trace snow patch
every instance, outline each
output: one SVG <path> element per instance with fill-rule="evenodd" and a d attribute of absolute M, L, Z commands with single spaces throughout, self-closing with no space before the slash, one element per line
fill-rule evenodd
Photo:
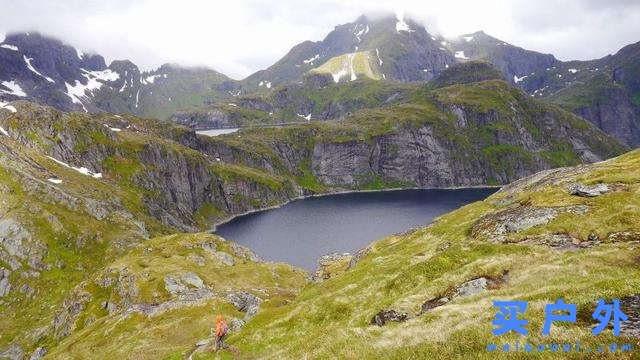
<path fill-rule="evenodd" d="M 397 14 L 396 30 L 399 34 L 401 31 L 410 32 L 414 32 L 414 30 L 410 28 L 408 24 L 404 21 L 404 17 L 403 14 Z"/>
<path fill-rule="evenodd" d="M 271 88 L 272 85 L 270 81 L 259 81 L 261 82 L 257 85 L 261 87 L 264 86 L 267 88 Z"/>
<path fill-rule="evenodd" d="M 307 119 L 305 120 L 310 121 L 312 114 L 310 113 L 307 115 L 306 116 L 298 113 L 297 115 L 302 118 Z"/>
<path fill-rule="evenodd" d="M 47 180 L 52 183 L 55 184 L 61 184 L 62 182 L 62 180 L 53 178 L 48 178 Z"/>
<path fill-rule="evenodd" d="M 442 41 L 439 43 L 443 46 L 446 46 L 447 44 L 447 42 L 446 41 Z"/>
<path fill-rule="evenodd" d="M 319 54 L 317 54 L 307 59 L 306 59 L 302 61 L 306 64 L 310 64 L 313 65 L 314 61 L 318 59 L 319 58 Z"/>
<path fill-rule="evenodd" d="M 376 48 L 376 55 L 378 59 L 380 67 L 381 66 L 383 65 L 383 62 L 380 57 L 378 48 Z"/>
<path fill-rule="evenodd" d="M 7 44 L 2 44 L 1 46 L 0 44 L 0 48 L 4 48 L 9 50 L 18 51 L 19 51 L 18 47 L 13 45 Z"/>
<path fill-rule="evenodd" d="M 17 110 L 14 106 L 10 105 L 7 103 L 0 101 L 0 108 L 3 108 L 12 112 L 12 113 L 16 113 L 17 111 Z"/>
<path fill-rule="evenodd" d="M 579 70 L 572 68 L 567 70 L 573 74 L 577 73 Z"/>
<path fill-rule="evenodd" d="M 23 55 L 24 60 L 29 70 L 41 77 L 45 78 L 48 82 L 54 83 L 56 82 L 52 79 L 44 75 L 39 72 L 32 66 L 31 61 L 34 58 L 27 58 L 26 55 Z"/>
<path fill-rule="evenodd" d="M 138 108 L 139 104 L 139 97 L 140 89 L 138 89 L 136 95 L 136 102 L 135 107 Z"/>
<path fill-rule="evenodd" d="M 355 56 L 355 54 L 350 54 L 349 57 L 349 61 L 351 76 L 350 80 L 352 81 L 357 80 L 357 77 L 354 70 L 353 64 L 353 60 Z"/>
<path fill-rule="evenodd" d="M 467 42 L 468 42 L 472 41 L 474 37 L 472 36 L 466 36 L 462 38 Z"/>
<path fill-rule="evenodd" d="M 0 125 L 0 133 L 6 136 L 9 136 L 8 132 L 2 127 Z"/>
<path fill-rule="evenodd" d="M 523 75 L 522 77 L 518 77 L 517 75 L 514 75 L 514 83 L 516 83 L 516 84 L 524 80 L 524 79 L 528 77 L 527 75 Z"/>
<path fill-rule="evenodd" d="M 87 85 L 83 84 L 78 80 L 75 81 L 74 85 L 64 82 L 67 89 L 67 94 L 71 99 L 73 103 L 81 104 L 85 112 L 88 112 L 82 101 L 83 98 L 87 96 L 86 91 L 92 92 L 100 88 L 104 83 L 100 81 L 109 82 L 116 81 L 119 77 L 119 75 L 111 70 L 107 69 L 100 71 L 88 71 L 84 69 L 79 69 L 85 73 L 81 74 L 87 79 Z"/>
<path fill-rule="evenodd" d="M 21 97 L 23 97 L 28 96 L 27 95 L 19 85 L 14 81 L 1 81 L 2 85 L 9 89 L 10 89 L 10 91 L 2 90 L 0 88 L 0 91 L 7 94 L 16 96 Z"/>
<path fill-rule="evenodd" d="M 456 57 L 454 58 L 463 59 L 469 59 L 469 58 L 465 56 L 464 51 L 456 51 L 454 55 Z"/>
<path fill-rule="evenodd" d="M 46 157 L 50 159 L 58 164 L 68 168 L 70 168 L 84 175 L 93 177 L 94 178 L 102 178 L 102 174 L 100 173 L 95 173 L 91 171 L 85 167 L 75 167 L 71 166 L 68 164 L 49 156 Z"/>
<path fill-rule="evenodd" d="M 75 51 L 76 49 L 77 57 L 81 60 L 82 60 L 84 56 L 84 53 L 78 49 L 76 47 Z"/>
<path fill-rule="evenodd" d="M 237 107 L 237 104 L 233 103 L 228 103 L 229 106 Z"/>
<path fill-rule="evenodd" d="M 356 32 L 354 32 L 354 34 L 359 44 L 361 41 L 361 36 L 368 33 L 369 31 L 369 25 L 367 25 L 366 28 L 363 28 Z M 357 29 L 359 25 L 357 25 L 356 28 Z"/>
<path fill-rule="evenodd" d="M 144 84 L 153 84 L 156 78 L 164 77 L 163 74 L 156 74 L 158 75 L 152 75 L 145 78 L 141 79 L 141 83 Z M 165 73 L 164 76 L 166 79 L 166 75 Z"/>

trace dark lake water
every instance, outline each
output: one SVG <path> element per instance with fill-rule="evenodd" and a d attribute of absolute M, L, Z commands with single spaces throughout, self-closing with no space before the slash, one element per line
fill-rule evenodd
<path fill-rule="evenodd" d="M 464 189 L 404 190 L 394 191 L 340 194 L 296 200 L 279 208 L 267 210 L 238 217 L 227 223 L 219 226 L 216 231 L 218 235 L 248 247 L 265 260 L 282 261 L 310 270 L 315 270 L 319 256 L 332 252 L 353 252 L 382 237 L 430 223 L 435 217 L 477 200 L 481 200 L 498 190 L 491 188 L 468 188 Z"/>

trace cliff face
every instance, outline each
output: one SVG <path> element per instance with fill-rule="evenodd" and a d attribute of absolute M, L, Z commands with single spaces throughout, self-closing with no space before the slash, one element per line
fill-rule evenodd
<path fill-rule="evenodd" d="M 341 189 L 371 189 L 393 187 L 439 187 L 506 183 L 543 169 L 601 160 L 620 153 L 625 148 L 591 125 L 567 112 L 536 102 L 498 79 L 469 84 L 451 86 L 433 90 L 424 88 L 405 95 L 412 100 L 381 108 L 361 111 L 339 122 L 246 130 L 215 138 L 196 136 L 192 130 L 168 123 L 145 120 L 130 116 L 65 114 L 53 109 L 24 102 L 13 102 L 19 111 L 15 114 L 3 110 L 0 124 L 14 140 L 70 166 L 87 168 L 91 173 L 100 173 L 108 180 L 135 193 L 141 206 L 153 217 L 168 226 L 187 231 L 194 231 L 229 215 L 274 205 L 311 192 L 326 192 Z"/>

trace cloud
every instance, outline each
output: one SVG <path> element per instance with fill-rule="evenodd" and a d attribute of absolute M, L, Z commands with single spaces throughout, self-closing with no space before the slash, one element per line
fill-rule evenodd
<path fill-rule="evenodd" d="M 425 24 L 428 31 L 451 36 L 480 30 L 519 46 L 555 55 L 562 59 L 587 59 L 603 56 L 637 40 L 640 33 L 640 2 L 631 0 L 607 1 L 586 0 L 582 1 L 527 1 L 523 0 L 469 1 L 425 1 L 397 0 L 391 1 L 319 0 L 308 2 L 289 0 L 271 1 L 251 0 L 219 1 L 189 0 L 139 0 L 135 1 L 61 0 L 56 1 L 38 0 L 24 1 L 0 0 L 0 32 L 35 30 L 55 36 L 87 52 L 101 53 L 108 60 L 129 59 L 145 69 L 154 68 L 166 62 L 175 62 L 187 65 L 205 65 L 236 78 L 241 78 L 278 60 L 294 45 L 305 40 L 320 40 L 336 25 L 354 20 L 358 15 L 402 11 L 412 18 Z"/>

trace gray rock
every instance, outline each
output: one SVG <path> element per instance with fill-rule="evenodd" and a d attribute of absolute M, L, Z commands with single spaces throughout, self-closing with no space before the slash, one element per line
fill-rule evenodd
<path fill-rule="evenodd" d="M 383 310 L 374 315 L 371 321 L 372 325 L 384 326 L 387 322 L 391 321 L 398 322 L 405 322 L 408 318 L 408 313 L 400 313 L 394 310 Z"/>
<path fill-rule="evenodd" d="M 45 356 L 47 353 L 47 352 L 46 348 L 42 347 L 38 347 L 32 354 L 30 358 L 30 360 L 38 360 Z"/>
<path fill-rule="evenodd" d="M 236 318 L 235 318 L 231 320 L 231 327 L 230 325 L 231 330 L 237 331 L 238 330 L 246 324 L 244 320 Z"/>
<path fill-rule="evenodd" d="M 11 344 L 9 347 L 3 350 L 0 350 L 0 358 L 7 358 L 11 360 L 22 360 L 24 356 L 24 352 L 20 346 L 16 344 Z"/>
<path fill-rule="evenodd" d="M 205 264 L 205 258 L 200 255 L 191 253 L 191 254 L 188 255 L 187 258 L 195 263 L 200 266 L 204 266 Z"/>
<path fill-rule="evenodd" d="M 250 293 L 244 292 L 231 292 L 224 298 L 228 301 L 239 311 L 243 311 L 246 312 L 244 319 L 245 322 L 249 321 L 259 310 L 260 305 L 263 300 Z"/>
<path fill-rule="evenodd" d="M 167 276 L 164 278 L 165 288 L 171 295 L 175 295 L 187 292 L 188 291 L 188 287 L 178 278 L 173 276 Z"/>
<path fill-rule="evenodd" d="M 466 282 L 460 285 L 456 290 L 456 295 L 462 297 L 470 296 L 481 293 L 486 291 L 488 283 L 487 279 L 483 277 L 479 277 L 481 278 L 474 279 Z"/>
<path fill-rule="evenodd" d="M 254 262 L 258 262 L 262 260 L 252 251 L 248 248 L 241 245 L 235 243 L 231 243 L 231 247 L 234 253 L 239 257 L 243 257 L 250 260 Z"/>
<path fill-rule="evenodd" d="M 7 269 L 5 269 L 0 267 L 0 297 L 4 297 L 4 296 L 8 295 L 11 289 L 11 285 L 9 281 L 9 276 L 12 272 Z"/>
<path fill-rule="evenodd" d="M 216 250 L 215 255 L 220 261 L 226 265 L 231 266 L 235 265 L 234 264 L 234 260 L 232 256 L 232 255 L 222 251 L 217 251 Z"/>
<path fill-rule="evenodd" d="M 186 284 L 194 287 L 199 289 L 204 287 L 204 284 L 200 277 L 198 277 L 195 273 L 191 272 L 188 272 L 182 275 L 182 279 Z"/>
<path fill-rule="evenodd" d="M 596 197 L 606 193 L 610 192 L 611 190 L 609 186 L 605 184 L 598 184 L 591 186 L 587 186 L 582 184 L 574 183 L 568 186 L 567 190 L 570 195 L 574 195 L 584 197 Z"/>
<path fill-rule="evenodd" d="M 476 238 L 480 236 L 488 236 L 492 242 L 504 242 L 508 233 L 516 233 L 537 226 L 547 224 L 556 218 L 560 213 L 571 213 L 579 215 L 585 214 L 588 210 L 588 206 L 582 205 L 578 205 L 558 207 L 538 207 L 516 204 L 500 211 L 488 214 L 479 219 L 472 227 L 472 236 Z"/>
<path fill-rule="evenodd" d="M 70 295 L 66 298 L 61 306 L 61 310 L 55 315 L 53 322 L 54 330 L 56 334 L 56 338 L 60 339 L 69 335 L 75 327 L 75 323 L 81 313 L 85 308 L 86 304 L 91 301 L 92 297 L 91 294 L 81 289 L 77 289 L 72 291 Z"/>

